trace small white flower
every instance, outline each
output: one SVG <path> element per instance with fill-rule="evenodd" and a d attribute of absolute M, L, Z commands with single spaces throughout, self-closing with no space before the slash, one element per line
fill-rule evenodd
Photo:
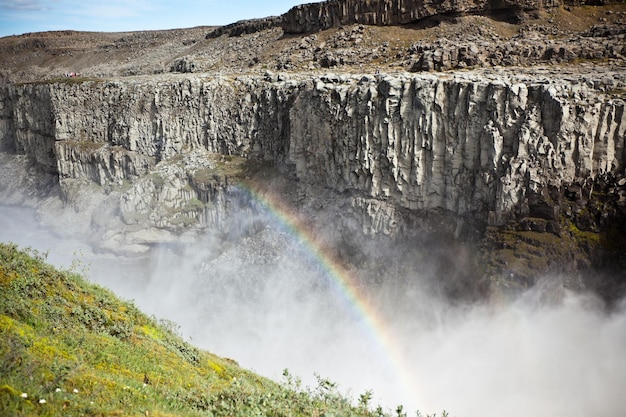
<path fill-rule="evenodd" d="M 143 385 L 144 389 L 147 385 L 145 382 Z"/>
<path fill-rule="evenodd" d="M 40 399 L 39 402 L 39 404 L 45 404 L 46 402 L 46 400 L 44 399 Z"/>
<path fill-rule="evenodd" d="M 22 393 L 20 396 L 23 398 L 28 398 L 28 394 L 26 393 Z"/>
<path fill-rule="evenodd" d="M 77 394 L 78 392 L 79 394 L 79 390 L 77 389 L 73 389 L 73 393 Z"/>
<path fill-rule="evenodd" d="M 58 393 L 62 391 L 61 390 L 60 388 L 56 388 L 55 391 L 56 392 Z"/>

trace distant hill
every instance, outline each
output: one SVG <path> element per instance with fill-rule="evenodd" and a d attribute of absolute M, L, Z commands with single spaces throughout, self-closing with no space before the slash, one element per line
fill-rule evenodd
<path fill-rule="evenodd" d="M 187 72 L 215 74 L 262 74 L 268 71 L 294 72 L 327 71 L 439 71 L 472 68 L 550 65 L 562 66 L 583 62 L 623 65 L 626 18 L 626 1 L 597 5 L 561 5 L 557 7 L 521 7 L 527 2 L 475 2 L 476 9 L 466 9 L 472 2 L 424 2 L 424 8 L 416 2 L 383 1 L 358 2 L 359 8 L 346 7 L 351 1 L 317 3 L 295 7 L 282 16 L 247 20 L 220 27 L 200 27 L 181 29 L 111 33 L 64 31 L 34 33 L 0 38 L 0 80 L 5 77 L 15 81 L 51 80 L 73 73 L 101 78 Z"/>

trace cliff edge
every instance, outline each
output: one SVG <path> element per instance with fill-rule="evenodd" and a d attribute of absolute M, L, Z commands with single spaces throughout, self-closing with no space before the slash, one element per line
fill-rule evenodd
<path fill-rule="evenodd" d="M 430 18 L 452 16 L 475 15 L 485 15 L 515 23 L 519 23 L 527 19 L 530 14 L 546 9 L 568 6 L 597 5 L 597 1 L 587 0 L 578 1 L 574 0 L 474 0 L 470 1 L 408 0 L 330 0 L 321 2 L 305 4 L 294 7 L 282 16 L 282 26 L 286 33 L 302 33 L 313 32 L 341 26 L 357 24 L 382 26 L 401 25 L 416 23 Z M 614 2 L 606 1 L 601 4 L 619 3 L 624 1 L 619 0 Z"/>
<path fill-rule="evenodd" d="M 260 211 L 252 196 L 277 195 L 321 232 L 346 263 L 371 265 L 377 271 L 390 266 L 384 254 L 364 259 L 365 242 L 376 242 L 399 259 L 411 260 L 419 249 L 434 254 L 444 290 L 455 296 L 500 295 L 528 288 L 547 274 L 562 282 L 561 288 L 593 289 L 609 300 L 621 296 L 626 280 L 626 261 L 621 250 L 626 234 L 626 137 L 625 5 L 595 6 L 530 5 L 512 2 L 438 3 L 455 9 L 431 11 L 441 18 L 432 25 L 376 26 L 382 24 L 410 23 L 411 13 L 427 13 L 428 3 L 363 1 L 346 11 L 351 2 L 333 1 L 297 7 L 281 18 L 284 26 L 295 12 L 310 16 L 293 18 L 307 34 L 293 35 L 274 18 L 217 29 L 201 28 L 146 33 L 102 34 L 68 32 L 25 35 L 0 39 L 0 50 L 7 63 L 0 86 L 0 153 L 3 181 L 0 188 L 3 203 L 28 203 L 43 210 L 64 205 L 66 224 L 80 223 L 100 249 L 140 255 L 158 243 L 192 240 L 205 231 L 253 233 L 263 226 L 253 221 L 242 225 L 233 220 L 233 209 L 252 218 Z M 520 23 L 487 16 L 495 10 L 537 10 Z M 475 261 L 460 262 L 456 253 L 471 253 Z"/>

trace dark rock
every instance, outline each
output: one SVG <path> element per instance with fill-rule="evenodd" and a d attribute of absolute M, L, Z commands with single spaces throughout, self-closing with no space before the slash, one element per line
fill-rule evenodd
<path fill-rule="evenodd" d="M 304 4 L 294 7 L 282 16 L 282 26 L 286 33 L 303 33 L 324 30 L 330 28 L 353 24 L 376 25 L 380 26 L 399 25 L 417 22 L 423 19 L 441 15 L 457 15 L 481 13 L 507 17 L 508 20 L 513 20 L 517 23 L 524 20 L 524 12 L 540 9 L 540 3 L 528 0 L 518 0 L 498 1 L 494 0 L 443 2 L 436 0 L 332 0 L 324 2 Z"/>
<path fill-rule="evenodd" d="M 581 200 L 582 198 L 582 188 L 578 185 L 571 185 L 567 187 L 566 188 L 564 192 L 566 197 L 568 200 L 573 201 Z"/>
<path fill-rule="evenodd" d="M 246 34 L 250 34 L 280 26 L 282 21 L 281 17 L 275 16 L 257 19 L 243 20 L 234 23 L 219 27 L 206 35 L 206 39 L 210 39 L 217 38 L 223 35 L 227 35 L 233 37 L 237 37 Z"/>
<path fill-rule="evenodd" d="M 170 72 L 193 73 L 195 69 L 195 63 L 188 58 L 180 58 L 182 59 L 175 60 L 172 64 L 170 68 Z"/>

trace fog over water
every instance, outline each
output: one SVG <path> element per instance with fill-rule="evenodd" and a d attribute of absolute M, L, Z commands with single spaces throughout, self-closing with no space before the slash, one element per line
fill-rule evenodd
<path fill-rule="evenodd" d="M 314 372 L 339 384 L 339 389 L 355 398 L 367 390 L 373 390 L 375 403 L 391 411 L 401 403 L 411 416 L 418 407 L 424 414 L 445 410 L 456 417 L 599 416 L 625 416 L 623 393 L 626 382 L 626 303 L 609 312 L 591 295 L 567 294 L 561 303 L 542 304 L 541 285 L 508 304 L 454 306 L 423 289 L 429 265 L 409 271 L 405 277 L 390 276 L 370 289 L 370 296 L 376 309 L 366 313 L 382 320 L 388 338 L 381 343 L 382 333 L 371 326 L 367 316 L 348 301 L 342 289 L 305 245 L 271 220 L 263 231 L 223 244 L 209 234 L 194 245 L 155 248 L 146 259 L 117 258 L 109 254 L 96 254 L 78 239 L 57 236 L 38 222 L 32 211 L 20 208 L 0 206 L 0 240 L 49 252 L 48 261 L 67 268 L 76 257 L 89 268 L 89 279 L 112 289 L 123 298 L 133 300 L 144 312 L 176 322 L 185 338 L 211 352 L 234 359 L 243 366 L 279 381 L 285 368 L 303 380 L 304 385 L 315 386 Z"/>

